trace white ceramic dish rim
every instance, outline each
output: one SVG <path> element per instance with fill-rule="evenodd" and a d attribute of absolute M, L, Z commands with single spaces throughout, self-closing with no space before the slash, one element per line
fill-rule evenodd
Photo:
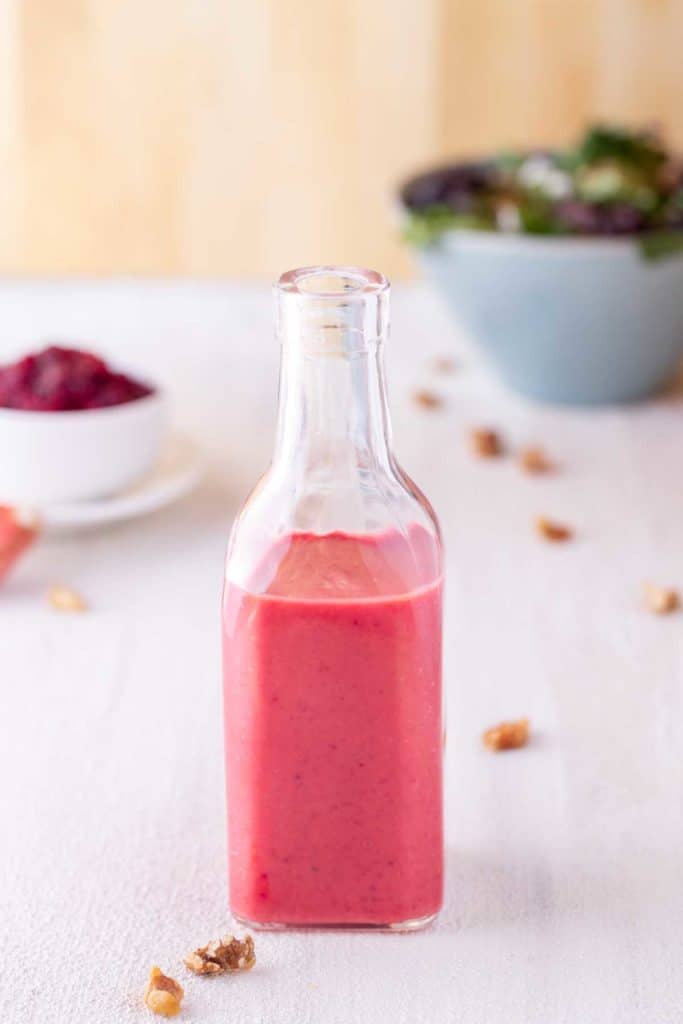
<path fill-rule="evenodd" d="M 208 460 L 204 451 L 191 437 L 183 434 L 171 434 L 157 462 L 141 480 L 118 494 L 99 499 L 93 499 L 74 502 L 63 502 L 31 507 L 31 511 L 37 515 L 48 532 L 69 532 L 112 525 L 145 516 L 176 502 L 194 490 L 207 472 Z"/>
<path fill-rule="evenodd" d="M 0 420 L 19 420 L 44 424 L 52 422 L 54 417 L 58 417 L 62 421 L 66 420 L 73 421 L 82 418 L 96 417 L 100 420 L 118 418 L 154 404 L 162 404 L 165 400 L 165 393 L 156 387 L 152 393 L 123 403 L 97 408 L 70 410 L 28 410 L 0 407 Z"/>

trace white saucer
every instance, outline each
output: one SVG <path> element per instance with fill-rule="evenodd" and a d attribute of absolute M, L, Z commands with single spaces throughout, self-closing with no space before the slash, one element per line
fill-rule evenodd
<path fill-rule="evenodd" d="M 188 493 L 198 484 L 205 467 L 204 457 L 196 444 L 187 437 L 175 435 L 171 437 L 156 467 L 138 483 L 124 491 L 102 499 L 50 505 L 38 511 L 46 530 L 78 529 L 120 522 L 148 514 L 176 501 Z"/>

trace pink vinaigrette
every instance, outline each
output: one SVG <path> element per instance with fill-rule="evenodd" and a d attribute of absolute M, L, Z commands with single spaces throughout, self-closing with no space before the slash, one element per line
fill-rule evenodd
<path fill-rule="evenodd" d="M 431 505 L 393 459 L 383 366 L 383 345 L 388 332 L 389 284 L 382 275 L 355 267 L 312 267 L 285 273 L 276 288 L 278 334 L 282 349 L 278 430 L 273 462 L 238 515 L 229 545 L 223 606 L 224 695 L 231 910 L 238 919 L 256 928 L 346 927 L 408 930 L 427 924 L 441 908 L 443 888 L 441 631 L 442 627 L 442 560 L 439 528 Z"/>

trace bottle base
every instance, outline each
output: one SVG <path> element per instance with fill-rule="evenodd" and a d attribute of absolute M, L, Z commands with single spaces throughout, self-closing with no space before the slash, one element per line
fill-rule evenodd
<path fill-rule="evenodd" d="M 370 923 L 366 922 L 350 923 L 291 923 L 254 921 L 233 912 L 234 919 L 241 925 L 246 928 L 259 931 L 364 931 L 394 933 L 407 933 L 419 931 L 428 928 L 436 919 L 441 911 L 437 911 L 425 916 L 394 923 Z"/>

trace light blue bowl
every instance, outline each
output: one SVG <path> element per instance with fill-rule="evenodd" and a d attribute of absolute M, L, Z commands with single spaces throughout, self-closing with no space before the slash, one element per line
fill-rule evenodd
<path fill-rule="evenodd" d="M 451 306 L 461 324 L 511 388 L 529 397 L 551 402 L 578 404 L 626 402 L 652 394 L 674 373 L 683 354 L 683 258 L 673 257 L 656 262 L 644 261 L 633 239 L 605 239 L 545 238 L 459 230 L 448 233 L 438 243 L 419 252 L 418 259 L 426 275 Z"/>

